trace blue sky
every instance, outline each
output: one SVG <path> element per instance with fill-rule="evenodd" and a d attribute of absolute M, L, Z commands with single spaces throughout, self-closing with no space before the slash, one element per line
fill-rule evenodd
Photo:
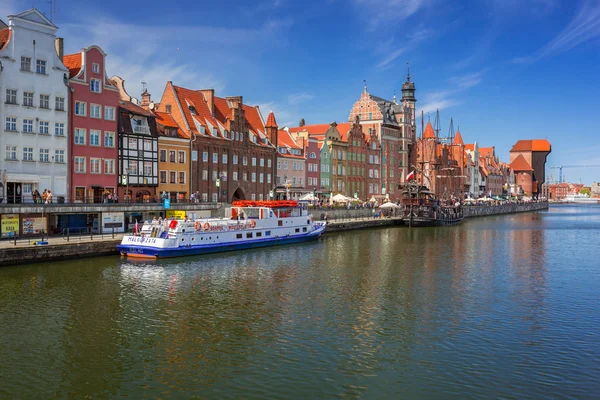
<path fill-rule="evenodd" d="M 406 62 L 410 61 L 412 77 L 417 87 L 417 108 L 433 115 L 440 108 L 443 135 L 447 133 L 451 116 L 467 142 L 478 141 L 481 146 L 496 146 L 496 153 L 507 162 L 509 148 L 520 138 L 547 138 L 554 146 L 547 165 L 600 164 L 599 118 L 600 104 L 600 0 L 487 0 L 454 2 L 437 0 L 260 0 L 223 2 L 195 0 L 105 0 L 98 2 L 56 0 L 59 35 L 65 38 L 65 51 L 74 52 L 85 46 L 97 44 L 108 53 L 109 73 L 125 77 L 127 90 L 133 95 L 140 92 L 140 81 L 145 80 L 155 100 L 159 100 L 166 82 L 197 89 L 214 87 L 220 96 L 243 95 L 246 103 L 260 105 L 264 115 L 273 109 L 280 125 L 295 124 L 302 117 L 310 124 L 346 120 L 352 105 L 359 97 L 366 79 L 370 93 L 387 98 L 399 93 L 406 74 Z M 0 15 L 5 16 L 34 6 L 49 14 L 48 0 L 0 0 Z M 564 169 L 568 180 L 589 183 L 600 178 L 600 168 L 577 169 Z"/>

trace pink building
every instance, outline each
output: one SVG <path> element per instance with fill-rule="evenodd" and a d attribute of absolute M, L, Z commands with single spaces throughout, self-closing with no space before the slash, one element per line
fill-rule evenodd
<path fill-rule="evenodd" d="M 320 189 L 320 149 L 319 142 L 316 138 L 312 137 L 306 132 L 299 132 L 295 139 L 298 145 L 304 148 L 304 153 L 306 161 L 305 170 L 305 187 L 307 191 L 315 192 Z"/>
<path fill-rule="evenodd" d="M 71 95 L 69 99 L 69 109 L 70 117 L 69 128 L 70 164 L 69 179 L 72 199 L 76 202 L 99 203 L 110 199 L 109 193 L 115 194 L 117 185 L 117 165 L 118 155 L 117 130 L 117 107 L 119 99 L 118 89 L 110 82 L 105 72 L 105 53 L 97 46 L 90 46 L 77 53 L 64 56 L 64 64 L 69 70 Z"/>

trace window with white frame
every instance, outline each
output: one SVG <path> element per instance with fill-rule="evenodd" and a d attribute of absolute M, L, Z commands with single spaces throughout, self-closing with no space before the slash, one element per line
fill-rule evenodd
<path fill-rule="evenodd" d="M 128 163 L 128 174 L 133 175 L 138 175 L 138 164 L 137 160 L 129 160 Z"/>
<path fill-rule="evenodd" d="M 233 164 L 236 165 L 238 164 L 238 156 L 239 155 L 235 154 L 233 156 Z"/>
<path fill-rule="evenodd" d="M 60 111 L 65 111 L 65 98 L 63 97 L 55 97 L 55 110 Z"/>
<path fill-rule="evenodd" d="M 294 162 L 292 164 L 292 170 L 295 171 L 297 170 L 297 164 L 298 163 Z"/>
<path fill-rule="evenodd" d="M 55 152 L 54 161 L 57 163 L 65 163 L 65 150 L 63 149 L 56 149 Z"/>
<path fill-rule="evenodd" d="M 288 161 L 284 161 L 283 164 L 283 170 L 287 170 L 288 168 Z"/>
<path fill-rule="evenodd" d="M 206 151 L 205 150 L 202 154 L 202 161 L 204 162 L 208 162 L 208 152 Z"/>
<path fill-rule="evenodd" d="M 104 174 L 114 174 L 115 172 L 115 160 L 113 159 L 104 159 Z"/>
<path fill-rule="evenodd" d="M 101 83 L 99 79 L 91 79 L 90 82 L 90 90 L 95 93 L 100 93 L 101 91 Z"/>
<path fill-rule="evenodd" d="M 44 60 L 38 60 L 40 59 L 36 60 L 36 73 L 41 74 L 46 74 L 46 61 Z"/>
<path fill-rule="evenodd" d="M 86 116 L 86 103 L 84 102 L 76 101 L 75 104 L 75 115 L 82 116 Z"/>
<path fill-rule="evenodd" d="M 171 163 L 175 163 L 176 161 L 176 152 L 174 150 L 170 150 L 169 153 L 169 162 Z"/>
<path fill-rule="evenodd" d="M 40 149 L 39 152 L 39 161 L 42 162 L 49 162 L 49 149 Z"/>
<path fill-rule="evenodd" d="M 238 173 L 239 172 L 235 171 L 233 173 L 232 179 L 233 177 L 233 181 L 237 181 L 238 179 Z"/>
<path fill-rule="evenodd" d="M 16 120 L 17 120 L 16 117 L 6 117 L 5 122 L 6 120 L 5 129 L 6 131 L 10 131 L 15 132 L 17 131 Z"/>
<path fill-rule="evenodd" d="M 39 124 L 39 133 L 48 135 L 49 133 L 49 122 L 47 121 L 40 121 Z"/>
<path fill-rule="evenodd" d="M 106 106 L 104 108 L 104 119 L 107 120 L 115 120 L 115 109 L 114 107 Z"/>
<path fill-rule="evenodd" d="M 100 67 L 98 63 L 93 63 L 92 66 L 92 72 L 95 73 L 99 73 L 100 71 Z"/>
<path fill-rule="evenodd" d="M 212 202 L 217 202 L 218 200 L 218 195 L 217 193 L 213 193 L 212 196 Z"/>
<path fill-rule="evenodd" d="M 217 180 L 218 172 L 216 171 L 212 171 L 212 181 L 216 181 Z"/>
<path fill-rule="evenodd" d="M 206 193 L 202 193 L 202 200 L 203 202 L 207 202 L 208 200 L 208 194 Z"/>
<path fill-rule="evenodd" d="M 137 138 L 129 137 L 128 140 L 128 148 L 131 150 L 137 150 L 138 144 Z"/>
<path fill-rule="evenodd" d="M 90 173 L 93 174 L 99 174 L 101 173 L 100 166 L 100 161 L 102 161 L 98 158 L 90 158 Z"/>
<path fill-rule="evenodd" d="M 89 140 L 90 146 L 100 146 L 100 131 L 98 130 L 90 130 L 90 138 Z"/>
<path fill-rule="evenodd" d="M 271 175 L 269 172 L 267 175 L 267 183 L 271 183 Z"/>
<path fill-rule="evenodd" d="M 33 131 L 33 119 L 23 119 L 23 132 L 30 133 L 34 132 Z"/>
<path fill-rule="evenodd" d="M 84 145 L 86 144 L 86 140 L 85 136 L 86 132 L 85 129 L 79 128 L 75 128 L 74 133 L 74 144 L 80 145 Z"/>
<path fill-rule="evenodd" d="M 256 200 L 256 195 L 257 194 L 253 193 L 251 195 L 251 200 L 254 201 Z"/>
<path fill-rule="evenodd" d="M 17 90 L 15 89 L 6 89 L 6 98 L 5 102 L 8 104 L 17 104 Z"/>
<path fill-rule="evenodd" d="M 163 170 L 162 169 L 159 173 L 159 183 L 164 184 L 168 183 L 167 182 L 167 171 Z"/>
<path fill-rule="evenodd" d="M 277 161 L 277 169 L 281 169 L 281 161 Z"/>
<path fill-rule="evenodd" d="M 254 157 L 252 157 L 252 166 L 256 166 L 256 158 Z"/>
<path fill-rule="evenodd" d="M 222 153 L 222 162 L 223 164 L 227 164 L 228 160 L 228 155 L 224 153 L 223 155 Z"/>
<path fill-rule="evenodd" d="M 208 180 L 208 170 L 204 169 L 202 171 L 202 180 Z"/>
<path fill-rule="evenodd" d="M 218 153 L 213 153 L 213 163 L 218 163 Z"/>
<path fill-rule="evenodd" d="M 152 177 L 152 162 L 150 161 L 144 161 L 143 167 L 144 169 L 144 176 L 150 177 L 151 175 Z"/>
<path fill-rule="evenodd" d="M 245 172 L 243 172 L 242 176 L 242 180 L 245 181 L 247 181 L 247 173 Z"/>
<path fill-rule="evenodd" d="M 23 147 L 23 161 L 33 161 L 33 147 Z"/>
<path fill-rule="evenodd" d="M 33 107 L 34 92 L 24 92 L 23 97 L 23 104 L 24 106 Z"/>
<path fill-rule="evenodd" d="M 185 151 L 178 151 L 178 162 L 184 164 L 186 162 Z"/>
<path fill-rule="evenodd" d="M 112 148 L 116 145 L 114 143 L 114 139 L 115 135 L 114 132 L 104 132 L 104 147 Z"/>
<path fill-rule="evenodd" d="M 49 95 L 41 94 L 40 95 L 40 105 L 39 107 L 43 109 L 49 109 L 50 97 Z"/>
<path fill-rule="evenodd" d="M 265 174 L 261 173 L 259 175 L 259 183 L 264 183 L 264 175 Z"/>
<path fill-rule="evenodd" d="M 6 147 L 6 159 L 9 160 L 17 160 L 17 148 L 16 146 L 8 145 Z"/>
<path fill-rule="evenodd" d="M 145 151 L 152 151 L 153 149 L 153 144 L 152 140 L 146 139 L 144 139 L 143 143 L 143 147 Z"/>
<path fill-rule="evenodd" d="M 95 118 L 101 118 L 101 106 L 96 104 L 91 104 L 90 107 L 90 117 Z"/>
<path fill-rule="evenodd" d="M 248 163 L 247 157 L 245 156 L 243 156 L 242 161 L 242 165 L 246 166 Z"/>
<path fill-rule="evenodd" d="M 272 164 L 272 160 L 271 159 L 267 159 L 267 167 L 270 168 L 271 168 Z"/>
<path fill-rule="evenodd" d="M 31 58 L 29 57 L 21 56 L 21 71 L 24 71 L 31 72 Z"/>
<path fill-rule="evenodd" d="M 86 158 L 77 156 L 75 157 L 74 158 L 74 172 L 77 173 L 85 173 L 86 169 Z"/>
<path fill-rule="evenodd" d="M 254 171 L 251 176 L 251 180 L 252 182 L 256 182 L 256 174 Z"/>
<path fill-rule="evenodd" d="M 260 158 L 259 162 L 259 166 L 262 167 L 264 167 L 264 158 Z"/>
<path fill-rule="evenodd" d="M 178 174 L 178 183 L 181 184 L 185 184 L 186 179 L 185 178 L 185 172 L 183 171 L 179 171 Z"/>

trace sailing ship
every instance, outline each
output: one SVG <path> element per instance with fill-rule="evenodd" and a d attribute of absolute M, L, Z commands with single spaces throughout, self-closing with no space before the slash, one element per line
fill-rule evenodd
<path fill-rule="evenodd" d="M 460 201 L 451 197 L 449 198 L 439 199 L 434 192 L 425 184 L 424 180 L 429 178 L 428 172 L 438 166 L 425 165 L 430 161 L 425 161 L 425 153 L 423 128 L 422 126 L 421 145 L 421 167 L 412 166 L 416 169 L 407 176 L 403 189 L 401 202 L 403 223 L 410 227 L 446 226 L 458 224 L 463 220 L 464 216 Z M 452 176 L 454 168 L 440 168 L 439 171 L 443 173 L 449 173 L 451 176 L 437 175 L 438 178 L 458 178 L 458 176 Z M 436 135 L 430 139 L 438 143 L 439 122 L 439 110 L 436 117 Z M 451 121 L 450 132 L 450 142 L 452 146 L 453 125 Z M 422 113 L 422 125 L 425 116 Z M 419 174 L 414 174 L 416 170 Z"/>
<path fill-rule="evenodd" d="M 118 248 L 121 254 L 130 258 L 162 258 L 194 255 L 303 242 L 317 239 L 325 230 L 326 223 L 314 221 L 313 216 L 308 214 L 308 210 L 296 201 L 234 201 L 231 207 L 226 209 L 225 218 L 192 219 L 156 221 L 146 221 L 140 231 L 124 237 Z"/>

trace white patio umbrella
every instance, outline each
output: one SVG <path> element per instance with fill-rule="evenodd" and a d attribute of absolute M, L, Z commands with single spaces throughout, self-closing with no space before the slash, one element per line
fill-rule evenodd
<path fill-rule="evenodd" d="M 352 200 L 341 194 L 336 194 L 338 195 L 333 196 L 332 200 L 335 202 L 339 202 L 343 203 L 344 202 L 349 202 L 347 201 Z"/>
<path fill-rule="evenodd" d="M 387 202 L 378 207 L 381 208 L 398 208 L 399 206 L 394 203 L 390 202 Z"/>
<path fill-rule="evenodd" d="M 307 201 L 313 201 L 318 200 L 316 199 L 318 198 L 311 193 L 307 193 L 298 200 Z"/>

